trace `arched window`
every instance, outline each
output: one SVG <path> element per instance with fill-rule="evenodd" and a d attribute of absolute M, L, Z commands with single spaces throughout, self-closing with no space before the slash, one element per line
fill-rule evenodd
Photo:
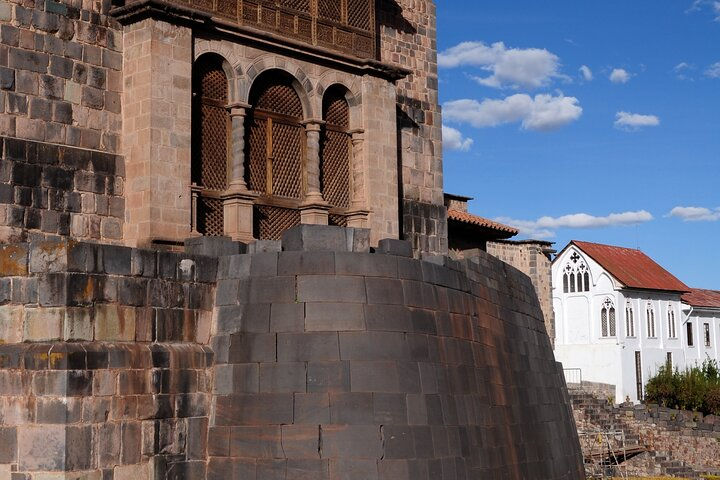
<path fill-rule="evenodd" d="M 200 57 L 193 66 L 192 142 L 191 179 L 193 186 L 193 230 L 207 236 L 218 236 L 224 234 L 222 192 L 227 189 L 228 140 L 230 124 L 229 113 L 227 109 L 228 99 L 228 79 L 222 67 L 222 58 L 211 53 Z"/>
<path fill-rule="evenodd" d="M 651 303 L 648 303 L 646 309 L 647 331 L 648 338 L 656 338 L 655 327 L 655 319 L 654 310 Z"/>
<path fill-rule="evenodd" d="M 321 145 L 321 163 L 320 174 L 321 190 L 324 200 L 330 204 L 329 223 L 337 225 L 345 226 L 347 222 L 343 214 L 349 205 L 351 197 L 350 172 L 351 164 L 351 138 L 349 133 L 350 121 L 350 112 L 349 105 L 345 97 L 347 91 L 339 85 L 334 85 L 327 90 L 323 98 L 323 119 L 325 123 Z"/>
<path fill-rule="evenodd" d="M 629 302 L 627 303 L 625 312 L 626 314 L 626 335 L 629 337 L 635 337 L 634 322 L 634 315 L 633 308 Z"/>
<path fill-rule="evenodd" d="M 563 293 L 587 292 L 590 291 L 590 276 L 588 267 L 581 256 L 577 252 L 573 252 L 570 257 L 568 262 L 564 268 L 563 273 Z"/>
<path fill-rule="evenodd" d="M 668 319 L 668 338 L 677 338 L 676 330 L 675 313 L 671 305 L 669 303 L 667 315 Z"/>
<path fill-rule="evenodd" d="M 611 299 L 607 298 L 603 303 L 601 310 L 601 333 L 602 337 L 616 337 L 616 314 L 614 306 Z"/>
<path fill-rule="evenodd" d="M 299 205 L 305 190 L 304 174 L 305 130 L 301 123 L 303 119 L 303 108 L 300 98 L 293 85 L 293 78 L 284 71 L 274 70 L 260 75 L 253 84 L 249 96 L 251 107 L 247 120 L 246 137 L 246 179 L 249 189 L 262 194 L 255 202 L 255 209 L 253 213 L 254 229 L 253 236 L 260 239 L 279 239 L 282 232 L 300 223 Z"/>

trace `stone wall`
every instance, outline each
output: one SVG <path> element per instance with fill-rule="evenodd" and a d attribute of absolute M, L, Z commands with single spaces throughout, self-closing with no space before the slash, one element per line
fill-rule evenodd
<path fill-rule="evenodd" d="M 135 250 L 126 247 L 68 242 L 38 242 L 0 246 L 0 444 L 0 478 L 57 478 L 58 472 L 73 472 L 74 478 L 121 479 L 153 478 L 153 472 L 163 478 L 201 478 L 196 469 L 204 471 L 206 429 L 209 421 L 212 351 L 200 344 L 209 342 L 217 260 L 213 258 Z"/>
<path fill-rule="evenodd" d="M 122 79 L 122 35 L 120 26 L 107 14 L 111 2 L 82 2 L 75 0 L 29 2 L 13 0 L 0 2 L 0 135 L 116 153 L 119 149 Z"/>
<path fill-rule="evenodd" d="M 487 252 L 518 269 L 529 276 L 537 294 L 543 314 L 545 326 L 552 344 L 555 342 L 555 321 L 552 297 L 552 277 L 551 266 L 552 262 L 549 257 L 554 251 L 550 242 L 528 240 L 530 241 L 499 241 L 487 243 Z"/>
<path fill-rule="evenodd" d="M 368 231 L 303 225 L 285 233 L 281 250 L 279 243 L 252 247 L 253 253 L 216 258 L 71 242 L 41 242 L 3 246 L 0 256 L 0 479 L 20 475 L 27 480 L 72 476 L 97 479 L 178 478 L 386 479 L 515 478 L 571 479 L 583 476 L 578 444 L 560 366 L 555 364 L 532 285 L 522 273 L 487 255 L 460 264 L 441 256 L 415 261 L 408 243 L 381 240 L 377 253 L 369 253 Z M 242 245 L 217 239 L 194 239 L 192 251 L 242 252 Z"/>
<path fill-rule="evenodd" d="M 682 411 L 665 408 L 657 405 L 647 405 L 642 408 L 620 407 L 619 414 L 624 417 L 625 424 L 640 437 L 642 443 L 648 446 L 650 450 L 663 453 L 676 460 L 681 460 L 699 472 L 710 472 L 717 473 L 720 469 L 720 459 L 718 455 L 718 442 L 720 442 L 720 418 L 712 415 L 704 416 L 700 413 L 688 411 Z"/>
<path fill-rule="evenodd" d="M 697 477 L 701 474 L 720 474 L 720 459 L 717 454 L 720 440 L 720 417 L 695 412 L 670 409 L 653 404 L 615 404 L 608 402 L 605 396 L 598 397 L 589 393 L 584 389 L 571 392 L 573 412 L 578 431 L 586 433 L 587 442 L 580 441 L 585 454 L 597 453 L 602 449 L 595 444 L 596 432 L 624 431 L 626 439 L 626 448 L 640 447 L 646 451 L 619 466 L 629 474 L 642 476 L 667 475 L 677 473 L 684 477 Z M 619 443 L 614 443 L 614 447 L 618 452 L 623 446 Z"/>
<path fill-rule="evenodd" d="M 121 241 L 125 202 L 123 197 L 125 173 L 123 157 L 108 153 L 0 136 L 0 243 L 64 237 L 111 243 Z"/>
<path fill-rule="evenodd" d="M 217 354 L 214 421 L 210 427 L 208 478 L 434 479 L 465 478 L 581 478 L 582 465 L 561 370 L 554 360 L 532 285 L 523 274 L 488 255 L 460 264 L 439 256 L 430 264 L 402 256 L 343 251 L 321 251 L 345 243 L 331 230 L 315 228 L 302 243 L 305 250 L 235 256 L 220 264 L 217 301 L 217 335 L 212 342 Z M 289 251 L 288 237 L 308 234 L 301 228 L 287 232 L 282 246 Z M 381 243 L 381 251 L 411 251 Z"/>
<path fill-rule="evenodd" d="M 380 3 L 377 12 L 380 34 L 380 56 L 382 61 L 410 70 L 410 74 L 397 82 L 398 169 L 400 174 L 403 238 L 409 241 L 417 252 L 448 254 L 446 223 L 446 213 L 443 207 L 443 178 L 441 136 L 441 118 L 438 94 L 436 8 L 433 0 L 394 0 Z M 425 217 L 426 223 L 418 223 L 416 219 L 418 210 L 423 210 L 431 216 Z"/>

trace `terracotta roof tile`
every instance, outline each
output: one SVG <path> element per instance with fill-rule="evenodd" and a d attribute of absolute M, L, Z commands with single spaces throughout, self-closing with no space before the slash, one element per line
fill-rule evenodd
<path fill-rule="evenodd" d="M 481 227 L 509 234 L 510 237 L 518 234 L 519 230 L 515 228 L 478 216 L 457 210 L 453 209 L 448 209 L 448 219 Z"/>
<path fill-rule="evenodd" d="M 720 291 L 715 290 L 697 289 L 691 289 L 690 293 L 687 293 L 682 296 L 682 301 L 687 304 L 693 307 L 720 308 Z"/>
<path fill-rule="evenodd" d="M 654 261 L 640 250 L 578 241 L 570 242 L 575 245 L 588 255 L 628 288 L 682 292 L 689 292 L 690 288 Z"/>

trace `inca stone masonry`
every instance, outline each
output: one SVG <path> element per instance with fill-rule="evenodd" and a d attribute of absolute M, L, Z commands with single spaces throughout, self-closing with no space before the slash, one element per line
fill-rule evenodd
<path fill-rule="evenodd" d="M 444 206 L 436 52 L 435 7 L 432 0 L 102 0 L 0 0 L 0 480 L 249 479 L 415 480 L 501 478 L 582 479 L 582 459 L 561 371 L 555 363 L 537 296 L 528 276 L 481 251 L 459 262 L 448 259 L 447 213 Z"/>

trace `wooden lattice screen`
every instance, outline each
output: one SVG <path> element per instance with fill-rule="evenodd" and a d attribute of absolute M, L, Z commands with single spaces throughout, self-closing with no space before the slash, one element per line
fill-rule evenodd
<path fill-rule="evenodd" d="M 261 239 L 278 239 L 282 232 L 300 223 L 299 204 L 304 194 L 303 172 L 305 145 L 304 127 L 300 123 L 303 117 L 302 104 L 298 95 L 292 86 L 289 78 L 279 73 L 259 78 L 251 93 L 251 103 L 254 107 L 249 119 L 249 123 L 246 154 L 248 159 L 247 180 L 250 189 L 262 194 L 254 211 L 254 236 Z"/>
<path fill-rule="evenodd" d="M 326 123 L 321 144 L 321 188 L 323 197 L 332 207 L 331 223 L 339 225 L 345 222 L 340 218 L 349 205 L 350 201 L 350 173 L 351 141 L 348 133 L 349 125 L 349 107 L 344 95 L 344 91 L 339 88 L 332 88 L 327 91 L 323 103 L 323 117 Z"/>
<path fill-rule="evenodd" d="M 168 0 L 174 3 L 209 12 L 237 24 L 287 36 L 314 45 L 318 45 L 362 58 L 375 58 L 376 52 L 375 0 L 179 0 Z"/>
<path fill-rule="evenodd" d="M 227 188 L 227 157 L 230 120 L 226 106 L 228 102 L 228 82 L 219 58 L 209 55 L 200 58 L 194 65 L 193 80 L 194 101 L 193 108 L 193 153 L 191 165 L 191 178 L 198 196 L 195 207 L 196 215 L 194 222 L 194 229 L 203 235 L 219 236 L 224 234 L 223 215 L 223 205 L 219 194 Z"/>

